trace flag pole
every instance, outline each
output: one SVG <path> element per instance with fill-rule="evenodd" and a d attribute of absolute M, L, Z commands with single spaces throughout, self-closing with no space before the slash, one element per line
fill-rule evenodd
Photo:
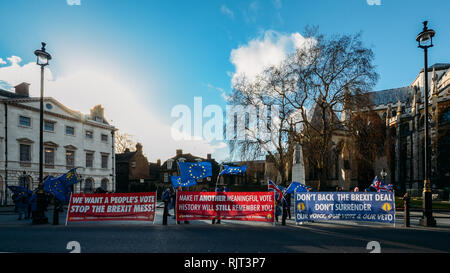
<path fill-rule="evenodd" d="M 70 210 L 70 206 L 72 202 L 72 191 L 70 195 L 69 205 L 67 210 L 66 217 L 65 226 L 67 226 L 68 220 L 68 215 Z"/>
<path fill-rule="evenodd" d="M 216 185 L 214 190 L 217 189 L 218 185 L 218 183 L 220 176 L 220 172 L 222 171 L 223 167 L 224 166 L 220 165 L 219 173 L 217 178 L 216 181 Z"/>

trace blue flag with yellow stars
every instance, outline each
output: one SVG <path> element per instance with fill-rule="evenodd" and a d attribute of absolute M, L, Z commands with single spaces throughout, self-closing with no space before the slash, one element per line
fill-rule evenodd
<path fill-rule="evenodd" d="M 182 181 L 180 176 L 170 176 L 171 182 L 173 186 L 175 189 L 181 186 L 182 187 L 189 187 L 197 184 L 196 180 L 194 179 L 188 180 L 184 182 Z"/>
<path fill-rule="evenodd" d="M 303 192 L 307 192 L 307 187 L 301 183 L 299 182 L 292 182 L 288 188 L 286 189 L 285 193 Z"/>
<path fill-rule="evenodd" d="M 244 165 L 239 167 L 224 165 L 224 169 L 219 173 L 219 176 L 224 175 L 229 175 L 242 174 L 246 172 L 247 166 L 248 165 Z"/>
<path fill-rule="evenodd" d="M 57 178 L 62 181 L 63 181 L 64 185 L 68 187 L 79 182 L 76 172 L 76 168 L 73 168 L 66 173 L 59 177 Z"/>
<path fill-rule="evenodd" d="M 44 181 L 43 186 L 44 192 L 54 195 L 54 197 L 61 201 L 61 202 L 66 203 L 68 200 L 67 195 L 70 195 L 70 190 L 65 187 L 64 182 L 56 178 L 49 177 Z"/>
<path fill-rule="evenodd" d="M 210 162 L 197 162 L 193 163 L 189 162 L 178 162 L 180 173 L 181 181 L 184 183 L 189 181 L 190 180 L 194 180 L 201 179 L 203 178 L 212 176 L 212 166 Z"/>

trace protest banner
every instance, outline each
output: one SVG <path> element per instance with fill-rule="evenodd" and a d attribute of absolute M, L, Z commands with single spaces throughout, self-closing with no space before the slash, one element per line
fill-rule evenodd
<path fill-rule="evenodd" d="M 180 191 L 177 193 L 176 212 L 178 221 L 201 220 L 206 220 L 218 218 L 225 220 L 238 220 L 245 221 L 274 222 L 274 192 L 188 192 Z"/>
<path fill-rule="evenodd" d="M 156 193 L 150 192 L 144 193 L 119 193 L 97 194 L 72 194 L 69 205 L 67 215 L 67 222 L 88 221 L 110 221 L 114 220 L 129 221 L 150 221 L 154 222 L 155 217 L 156 197 Z"/>
<path fill-rule="evenodd" d="M 395 200 L 393 192 L 295 192 L 295 210 L 296 222 L 323 221 L 335 220 L 364 221 L 390 223 L 395 224 Z"/>

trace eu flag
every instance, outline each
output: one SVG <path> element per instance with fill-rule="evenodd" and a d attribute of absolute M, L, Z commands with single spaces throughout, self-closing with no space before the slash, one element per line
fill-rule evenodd
<path fill-rule="evenodd" d="M 63 181 L 58 178 L 54 178 L 48 177 L 44 182 L 44 191 L 55 196 L 57 199 L 64 203 L 68 203 L 70 198 L 70 194 L 71 192 L 70 188 L 65 185 Z"/>
<path fill-rule="evenodd" d="M 20 186 L 8 186 L 8 187 L 13 193 L 21 195 L 19 194 L 27 194 L 32 193 L 32 191 L 24 187 Z"/>
<path fill-rule="evenodd" d="M 197 184 L 196 180 L 193 179 L 185 181 L 185 182 L 182 181 L 180 176 L 170 176 L 171 182 L 174 188 L 178 188 L 179 186 L 183 187 L 187 187 L 192 186 Z"/>
<path fill-rule="evenodd" d="M 285 193 L 303 192 L 307 192 L 307 187 L 301 183 L 299 182 L 292 182 L 288 188 L 286 189 Z"/>
<path fill-rule="evenodd" d="M 76 168 L 73 168 L 66 173 L 59 177 L 57 178 L 62 181 L 66 187 L 70 187 L 71 185 L 75 184 L 79 181 L 76 172 Z"/>
<path fill-rule="evenodd" d="M 193 163 L 187 162 L 178 162 L 180 173 L 181 181 L 185 183 L 189 181 L 190 180 L 194 180 L 201 179 L 203 178 L 212 176 L 212 167 L 210 162 L 197 162 Z"/>
<path fill-rule="evenodd" d="M 224 165 L 224 169 L 219 173 L 219 176 L 224 175 L 229 175 L 242 174 L 246 172 L 247 166 L 248 165 L 244 165 L 240 167 L 239 167 Z"/>

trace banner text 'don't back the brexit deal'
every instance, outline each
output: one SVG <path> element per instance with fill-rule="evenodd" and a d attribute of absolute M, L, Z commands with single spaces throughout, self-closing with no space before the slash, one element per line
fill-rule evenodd
<path fill-rule="evenodd" d="M 304 192 L 300 193 L 295 193 L 295 208 L 296 222 L 321 221 L 337 220 L 360 221 L 364 221 L 388 223 L 395 223 L 395 201 L 393 192 Z"/>

